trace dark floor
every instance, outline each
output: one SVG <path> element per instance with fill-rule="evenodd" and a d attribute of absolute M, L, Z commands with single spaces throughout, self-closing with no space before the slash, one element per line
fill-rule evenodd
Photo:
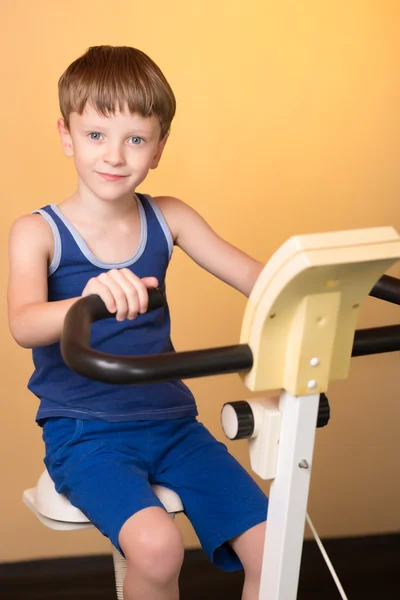
<path fill-rule="evenodd" d="M 95 600 L 115 600 L 112 560 L 110 556 L 96 556 L 5 564 L 0 565 L 0 600 Z M 400 534 L 349 539 L 324 541 L 325 546 L 338 574 L 349 600 L 400 600 Z M 187 551 L 180 579 L 181 600 L 240 600 L 243 577 L 242 572 L 224 573 L 212 566 L 200 550 Z M 340 600 L 340 596 L 314 542 L 305 542 L 304 546 L 298 596 L 298 600 Z"/>

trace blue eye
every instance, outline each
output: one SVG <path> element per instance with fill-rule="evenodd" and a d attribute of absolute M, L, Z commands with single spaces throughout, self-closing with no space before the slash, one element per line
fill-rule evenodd
<path fill-rule="evenodd" d="M 134 136 L 130 138 L 132 144 L 137 145 L 141 144 L 144 140 L 140 137 L 136 136 Z"/>
<path fill-rule="evenodd" d="M 90 139 L 97 141 L 98 140 L 101 138 L 101 134 L 97 132 L 91 132 L 89 135 Z"/>

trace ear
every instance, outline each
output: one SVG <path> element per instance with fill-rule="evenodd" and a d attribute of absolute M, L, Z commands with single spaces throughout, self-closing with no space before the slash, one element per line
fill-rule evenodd
<path fill-rule="evenodd" d="M 73 150 L 73 146 L 71 136 L 66 126 L 63 118 L 59 118 L 57 122 L 57 127 L 60 137 L 62 146 L 65 156 L 72 157 L 74 153 Z"/>
<path fill-rule="evenodd" d="M 151 164 L 150 169 L 155 169 L 157 168 L 161 158 L 164 149 L 168 139 L 169 135 L 169 133 L 167 133 L 163 139 L 159 142 L 156 153 L 153 158 Z"/>

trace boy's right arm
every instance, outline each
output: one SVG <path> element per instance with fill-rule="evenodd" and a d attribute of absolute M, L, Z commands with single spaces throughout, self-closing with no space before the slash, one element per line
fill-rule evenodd
<path fill-rule="evenodd" d="M 101 297 L 110 313 L 116 313 L 116 320 L 133 319 L 140 313 L 146 312 L 148 301 L 147 287 L 158 286 L 157 279 L 151 276 L 140 279 L 128 269 L 113 269 L 89 280 L 82 292 L 81 296 L 65 300 L 49 302 L 47 280 L 48 266 L 54 243 L 51 229 L 45 220 L 37 213 L 19 218 L 12 226 L 9 238 L 9 263 L 8 310 L 10 332 L 20 346 L 27 348 L 49 345 L 60 340 L 66 314 L 71 306 L 81 297 L 96 294 Z"/>
<path fill-rule="evenodd" d="M 58 302 L 48 302 L 47 274 L 49 259 L 52 254 L 53 240 L 53 235 L 49 226 L 38 213 L 21 217 L 12 226 L 9 238 L 9 265 L 8 310 L 9 326 L 11 333 L 18 344 L 26 348 L 32 348 L 52 344 L 60 339 L 65 316 L 69 308 L 80 298 L 74 298 Z"/>

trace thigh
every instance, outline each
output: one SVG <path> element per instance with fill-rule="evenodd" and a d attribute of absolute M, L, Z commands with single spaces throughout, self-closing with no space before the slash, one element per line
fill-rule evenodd
<path fill-rule="evenodd" d="M 164 508 L 154 493 L 148 480 L 147 466 L 142 456 L 131 447 L 127 446 L 123 439 L 127 429 L 115 428 L 115 436 L 110 436 L 111 424 L 104 424 L 105 436 L 99 435 L 102 425 L 97 422 L 92 426 L 87 420 L 80 425 L 71 421 L 54 423 L 43 432 L 46 443 L 46 466 L 58 492 L 66 496 L 72 504 L 80 509 L 88 518 L 118 549 L 122 553 L 118 538 L 122 526 L 131 516 L 145 508 L 155 507 Z M 53 439 L 61 439 L 58 444 L 53 443 Z M 56 437 L 56 430 L 63 435 Z"/>
<path fill-rule="evenodd" d="M 214 438 L 201 423 L 194 420 L 189 427 L 188 435 L 182 438 L 182 442 L 169 450 L 157 475 L 157 482 L 177 491 L 182 500 L 186 514 L 190 520 L 199 538 L 203 548 L 214 563 L 225 570 L 233 570 L 242 567 L 241 562 L 229 542 L 233 539 L 266 520 L 268 501 L 267 497 L 249 474 L 227 450 L 226 446 Z"/>

